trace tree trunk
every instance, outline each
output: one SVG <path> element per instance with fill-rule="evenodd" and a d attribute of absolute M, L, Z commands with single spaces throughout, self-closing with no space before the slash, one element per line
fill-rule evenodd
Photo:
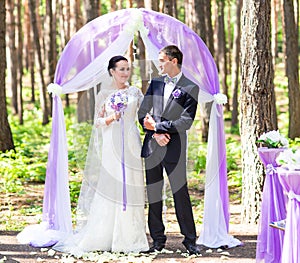
<path fill-rule="evenodd" d="M 8 30 L 9 41 L 10 63 L 10 78 L 12 95 L 11 99 L 12 103 L 12 107 L 13 113 L 14 115 L 18 114 L 18 53 L 16 45 L 16 18 L 14 13 L 15 11 L 15 0 L 7 0 L 8 14 L 9 14 L 8 18 L 8 26 L 7 24 Z"/>
<path fill-rule="evenodd" d="M 141 38 L 140 33 L 138 36 L 138 43 L 139 61 L 139 65 L 141 78 L 142 84 L 142 92 L 145 93 L 148 86 L 148 81 L 149 79 L 147 73 L 149 69 L 148 68 L 146 57 L 146 53 L 145 46 Z M 136 0 L 137 8 L 144 8 L 144 1 L 142 0 Z"/>
<path fill-rule="evenodd" d="M 264 132 L 276 129 L 278 124 L 274 115 L 275 101 L 273 78 L 274 74 L 272 64 L 271 46 L 270 37 L 271 30 L 270 25 L 271 2 L 263 0 L 250 0 L 244 1 L 242 14 L 241 61 L 241 124 L 242 174 L 243 185 L 242 188 L 242 218 L 245 223 L 257 223 L 260 213 L 260 205 L 264 179 L 263 172 L 263 166 L 259 159 L 256 142 L 258 137 Z"/>
<path fill-rule="evenodd" d="M 205 20 L 206 28 L 205 26 L 206 32 L 206 44 L 212 55 L 213 57 L 214 55 L 214 38 L 212 22 L 211 0 L 204 0 L 205 2 L 204 10 L 205 16 Z"/>
<path fill-rule="evenodd" d="M 194 0 L 195 2 L 195 20 L 194 31 L 200 36 L 203 41 L 207 44 L 208 40 L 207 30 L 206 19 L 206 5 L 205 0 Z"/>
<path fill-rule="evenodd" d="M 59 3 L 59 9 L 58 7 L 59 17 L 62 19 L 59 19 L 58 24 L 58 25 L 61 30 L 59 30 L 60 45 L 61 50 L 63 50 L 68 41 L 68 40 L 66 36 L 67 32 L 67 28 L 65 28 L 66 23 L 68 23 L 65 14 L 66 5 L 65 0 L 60 0 Z"/>
<path fill-rule="evenodd" d="M 41 81 L 40 90 L 41 94 L 40 95 L 40 100 L 41 106 L 43 113 L 43 117 L 42 124 L 44 125 L 48 123 L 49 123 L 49 113 L 47 105 L 46 90 L 45 82 L 43 72 L 43 68 L 42 55 L 40 42 L 37 23 L 36 12 L 35 0 L 29 0 L 29 5 L 31 24 L 33 32 L 36 50 L 38 57 L 39 69 L 39 73 Z"/>
<path fill-rule="evenodd" d="M 286 71 L 288 79 L 289 103 L 289 138 L 294 139 L 300 136 L 300 105 L 299 76 L 298 53 L 298 38 L 297 27 L 295 21 L 293 1 L 289 0 L 284 0 L 283 3 L 285 27 L 285 33 L 286 55 L 285 63 L 286 67 Z"/>
<path fill-rule="evenodd" d="M 285 32 L 285 28 L 286 24 L 285 26 L 284 14 L 283 1 L 285 0 L 278 0 L 280 1 L 279 6 L 280 4 L 280 10 L 282 26 L 282 36 L 281 36 L 283 44 L 282 42 L 282 55 L 284 59 L 286 56 L 286 44 L 284 40 L 285 38 L 286 40 Z M 285 74 L 286 72 L 286 67 L 285 69 Z"/>
<path fill-rule="evenodd" d="M 159 0 L 144 0 L 144 4 L 146 9 L 150 9 L 154 11 L 157 11 L 158 13 L 159 9 Z"/>
<path fill-rule="evenodd" d="M 232 111 L 231 126 L 233 127 L 238 125 L 238 94 L 239 80 L 239 76 L 240 48 L 240 34 L 241 36 L 240 23 L 241 9 L 243 4 L 243 0 L 236 0 L 236 20 L 234 26 L 234 32 L 233 47 L 232 56 L 233 54 L 232 65 L 232 79 L 231 83 L 232 97 Z"/>
<path fill-rule="evenodd" d="M 111 10 L 109 11 L 113 12 L 117 10 L 117 7 L 116 0 L 111 0 Z"/>
<path fill-rule="evenodd" d="M 18 0 L 17 10 L 17 14 L 18 22 L 17 20 L 18 36 L 18 72 L 19 70 L 18 79 L 18 85 L 19 89 L 18 94 L 18 110 L 19 124 L 22 125 L 24 121 L 23 118 L 23 69 L 23 40 L 22 21 L 22 16 L 23 18 L 22 11 L 22 5 L 21 0 Z"/>
<path fill-rule="evenodd" d="M 277 39 L 278 31 L 278 20 L 279 4 L 279 0 L 272 0 L 271 3 L 272 4 L 271 11 L 271 21 L 272 28 L 271 26 L 272 38 L 271 44 L 272 46 L 272 53 L 273 63 L 273 67 L 275 70 L 276 63 L 276 59 L 278 56 L 278 49 L 277 51 L 278 43 L 278 37 Z"/>
<path fill-rule="evenodd" d="M 207 13 L 211 14 L 210 10 L 207 8 L 205 0 L 191 0 L 187 6 L 186 15 L 186 19 L 188 19 L 189 26 L 197 33 L 206 44 L 208 44 L 210 36 L 208 34 L 209 30 L 208 27 L 212 29 L 212 25 L 207 24 L 207 21 L 212 21 L 207 18 Z M 207 142 L 208 137 L 209 121 L 210 114 L 211 110 L 211 103 L 202 104 L 200 120 L 201 118 L 201 134 L 203 142 Z"/>
<path fill-rule="evenodd" d="M 5 41 L 6 27 L 6 18 L 5 1 L 0 1 L 0 58 L 1 56 L 0 63 L 0 151 L 4 152 L 8 150 L 14 149 L 14 145 L 11 131 L 10 126 L 8 120 L 6 97 L 5 73 L 6 69 L 6 45 Z"/>
<path fill-rule="evenodd" d="M 49 38 L 48 36 L 49 43 L 45 46 L 49 46 L 47 58 L 48 56 L 48 82 L 49 82 L 53 81 L 54 77 L 55 69 L 57 62 L 57 56 L 56 35 L 56 1 L 51 0 L 47 0 L 47 6 L 48 26 L 48 30 Z M 68 34 L 68 40 L 70 37 Z M 69 30 L 67 32 L 69 35 Z"/>
<path fill-rule="evenodd" d="M 53 82 L 55 72 L 55 68 L 57 63 L 57 54 L 56 33 L 56 27 L 57 23 L 56 18 L 56 0 L 55 1 L 51 0 L 47 0 L 46 3 L 46 19 L 45 23 L 44 37 L 47 49 L 45 52 L 46 60 L 45 60 L 47 76 L 47 84 Z M 49 114 L 52 115 L 52 99 L 50 95 L 49 96 L 50 106 L 49 110 Z M 67 21 L 69 21 L 68 19 L 67 17 Z"/>
<path fill-rule="evenodd" d="M 165 0 L 164 2 L 163 9 L 163 13 L 167 14 L 176 18 L 177 18 L 176 1 L 174 0 Z"/>
<path fill-rule="evenodd" d="M 213 40 L 215 56 L 214 55 L 215 61 L 219 72 L 219 63 L 218 48 L 219 50 L 218 43 L 218 15 L 217 0 L 214 0 L 214 4 L 211 6 L 213 7 L 212 12 L 212 16 L 214 19 L 213 25 L 214 23 L 213 32 Z"/>
<path fill-rule="evenodd" d="M 217 1 L 218 5 L 218 10 L 217 29 L 217 33 L 218 39 L 217 37 L 218 51 L 218 61 L 220 78 L 222 89 L 222 93 L 229 97 L 228 91 L 227 78 L 227 68 L 226 47 L 225 33 L 224 20 L 224 0 Z M 227 111 L 231 110 L 230 109 L 230 105 L 228 102 L 225 106 Z"/>
<path fill-rule="evenodd" d="M 194 19 L 195 7 L 194 0 L 186 0 L 185 2 L 184 0 L 185 19 L 185 23 L 188 27 L 193 28 L 194 28 Z"/>
<path fill-rule="evenodd" d="M 87 23 L 95 18 L 99 16 L 99 12 L 98 8 L 100 0 L 84 0 L 84 7 L 86 22 Z"/>
<path fill-rule="evenodd" d="M 94 105 L 93 101 L 95 101 L 94 92 L 95 86 L 94 89 L 92 88 L 86 91 L 79 92 L 77 100 L 78 100 L 77 112 L 78 122 L 82 122 L 90 120 L 93 120 L 94 112 L 94 108 L 90 107 L 86 107 L 86 105 Z M 85 0 L 84 3 L 84 8 L 86 16 L 86 23 L 87 23 L 95 18 L 99 16 L 99 10 L 97 9 L 99 0 Z M 93 59 L 95 58 L 91 58 L 91 60 Z"/>
<path fill-rule="evenodd" d="M 231 6 L 232 5 L 228 4 L 226 9 L 227 11 L 227 27 L 225 35 L 225 48 L 227 63 L 227 73 L 230 74 L 232 65 L 232 51 L 231 53 L 233 46 L 233 34 L 231 24 Z M 227 44 L 226 42 L 227 39 Z"/>
<path fill-rule="evenodd" d="M 75 15 L 76 13 L 75 21 L 76 19 L 75 27 L 75 31 L 78 31 L 83 25 L 84 24 L 83 19 L 83 15 L 81 9 L 81 0 L 74 0 L 76 1 L 75 6 Z"/>
<path fill-rule="evenodd" d="M 297 34 L 299 35 L 299 30 L 298 32 L 299 26 L 299 0 L 294 0 L 294 6 L 295 14 L 295 18 L 297 30 Z"/>
<path fill-rule="evenodd" d="M 35 59 L 33 46 L 32 39 L 32 32 L 30 23 L 30 19 L 29 6 L 28 0 L 25 0 L 24 5 L 24 22 L 23 26 L 24 30 L 24 46 L 25 53 L 24 51 L 25 59 L 25 64 L 26 68 L 30 74 L 31 94 L 31 102 L 35 103 L 35 91 L 34 87 L 35 79 L 35 72 L 34 63 Z"/>

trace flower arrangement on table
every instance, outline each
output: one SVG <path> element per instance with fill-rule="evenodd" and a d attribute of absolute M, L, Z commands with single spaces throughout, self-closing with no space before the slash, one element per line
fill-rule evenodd
<path fill-rule="evenodd" d="M 281 167 L 286 168 L 289 170 L 300 170 L 300 149 L 287 149 L 280 153 L 276 159 L 276 161 Z"/>
<path fill-rule="evenodd" d="M 257 142 L 261 143 L 268 148 L 277 148 L 288 147 L 288 140 L 284 137 L 282 136 L 278 130 L 277 131 L 273 130 L 266 133 L 264 133 L 258 138 Z"/>

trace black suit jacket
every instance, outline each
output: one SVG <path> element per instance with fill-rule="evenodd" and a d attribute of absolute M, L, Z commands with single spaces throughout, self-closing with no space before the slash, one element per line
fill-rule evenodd
<path fill-rule="evenodd" d="M 177 88 L 180 94 L 177 98 L 171 94 L 166 104 L 165 108 L 163 108 L 164 94 L 164 89 L 165 85 L 163 76 L 152 80 L 148 88 L 143 101 L 139 109 L 138 114 L 139 121 L 143 127 L 143 119 L 145 118 L 146 114 L 151 112 L 156 124 L 156 133 L 169 133 L 171 137 L 170 141 L 167 145 L 162 147 L 157 144 L 156 140 L 152 138 L 154 131 L 145 130 L 146 134 L 143 143 L 141 156 L 147 158 L 153 153 L 161 155 L 164 160 L 168 162 L 178 162 L 181 157 L 185 160 L 186 152 L 186 132 L 191 126 L 195 117 L 197 106 L 197 101 L 199 89 L 197 85 L 183 75 L 182 76 L 174 88 L 174 92 Z"/>

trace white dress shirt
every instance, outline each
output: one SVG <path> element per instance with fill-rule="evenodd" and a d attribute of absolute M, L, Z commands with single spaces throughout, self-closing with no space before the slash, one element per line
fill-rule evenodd
<path fill-rule="evenodd" d="M 182 76 L 182 72 L 181 72 L 177 75 L 173 77 L 176 78 L 176 82 L 174 83 L 166 83 L 164 89 L 164 109 L 166 105 L 168 100 L 178 81 L 181 77 Z"/>

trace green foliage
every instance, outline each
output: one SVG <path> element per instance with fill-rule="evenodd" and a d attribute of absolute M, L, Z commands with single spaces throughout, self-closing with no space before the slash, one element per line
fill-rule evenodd
<path fill-rule="evenodd" d="M 240 165 L 239 161 L 241 160 L 241 147 L 239 139 L 234 139 L 233 137 L 229 137 L 226 141 L 226 145 L 227 163 L 227 170 L 230 171 L 235 171 L 239 170 Z"/>
<path fill-rule="evenodd" d="M 76 173 L 79 169 L 83 170 L 84 169 L 85 161 L 85 157 L 87 153 L 90 137 L 92 127 L 93 126 L 88 123 L 78 123 L 76 124 L 68 125 L 67 133 L 68 145 L 69 162 L 70 170 Z"/>
<path fill-rule="evenodd" d="M 2 175 L 0 181 L 0 191 L 4 192 L 21 193 L 23 188 L 23 182 L 29 181 L 34 182 L 44 182 L 45 178 L 48 145 L 50 141 L 50 125 L 43 126 L 39 120 L 41 120 L 41 114 L 38 110 L 34 109 L 33 110 L 24 112 L 24 125 L 19 125 L 16 116 L 10 116 L 10 122 L 15 146 L 15 150 L 8 151 L 4 153 L 0 153 L 0 174 Z"/>
<path fill-rule="evenodd" d="M 197 171 L 199 173 L 203 172 L 205 170 L 206 166 L 206 149 L 203 145 L 199 145 L 198 152 L 194 167 L 195 171 Z"/>
<path fill-rule="evenodd" d="M 229 187 L 240 187 L 242 184 L 242 177 L 240 169 L 241 151 L 239 137 L 230 136 L 226 141 L 227 169 L 228 183 Z M 205 179 L 202 173 L 205 173 L 206 165 L 207 143 L 202 143 L 197 145 L 189 145 L 189 154 L 197 148 L 197 152 L 193 171 L 189 173 L 189 187 L 196 190 L 200 190 L 200 185 L 205 183 Z"/>

